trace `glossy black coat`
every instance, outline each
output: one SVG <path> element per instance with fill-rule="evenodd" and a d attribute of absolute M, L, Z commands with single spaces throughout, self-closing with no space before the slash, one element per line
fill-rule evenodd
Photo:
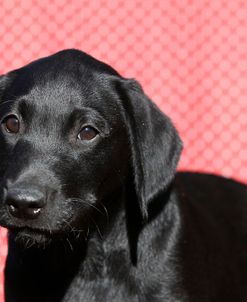
<path fill-rule="evenodd" d="M 182 147 L 182 143 L 171 121 L 150 101 L 136 81 L 123 78 L 109 66 L 77 50 L 66 50 L 35 62 L 0 77 L 0 118 L 1 122 L 0 141 L 1 180 L 0 193 L 1 197 L 0 224 L 9 229 L 9 251 L 6 268 L 5 285 L 7 302 L 33 302 L 128 301 L 133 302 L 184 301 L 206 302 L 217 301 L 247 301 L 247 186 L 234 181 L 211 175 L 192 173 L 175 173 Z M 36 188 L 43 197 L 41 213 L 34 219 L 16 217 L 11 214 L 5 199 L 13 188 L 25 193 L 29 197 Z M 4 127 L 4 118 L 13 113 L 20 121 L 20 133 L 8 133 Z M 78 134 L 84 126 L 92 126 L 99 134 L 89 142 L 78 139 Z"/>

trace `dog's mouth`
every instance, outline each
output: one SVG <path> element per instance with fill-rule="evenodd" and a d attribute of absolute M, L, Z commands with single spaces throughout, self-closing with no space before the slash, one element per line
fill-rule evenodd
<path fill-rule="evenodd" d="M 41 246 L 45 246 L 52 242 L 52 241 L 57 240 L 63 237 L 61 233 L 62 232 L 35 228 L 27 227 L 10 227 L 9 229 L 8 227 L 10 234 L 14 237 L 15 241 L 23 245 L 27 248 L 29 248 L 35 245 Z"/>

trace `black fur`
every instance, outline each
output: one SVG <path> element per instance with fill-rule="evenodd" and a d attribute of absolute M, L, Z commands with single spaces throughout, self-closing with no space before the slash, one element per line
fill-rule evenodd
<path fill-rule="evenodd" d="M 151 102 L 134 80 L 125 79 L 109 66 L 78 50 L 66 50 L 34 62 L 0 77 L 0 118 L 1 122 L 0 141 L 1 178 L 0 193 L 1 197 L 0 224 L 9 229 L 9 250 L 5 274 L 6 302 L 33 302 L 128 301 L 135 302 L 193 301 L 197 302 L 218 301 L 247 301 L 247 189 L 245 185 L 213 175 L 175 172 L 182 147 L 180 139 L 170 120 Z M 35 219 L 14 216 L 9 205 L 9 193 L 18 190 L 20 196 L 42 196 L 42 210 Z M 13 113 L 21 120 L 19 133 L 7 133 L 5 126 L 6 117 Z M 99 132 L 91 141 L 78 140 L 78 133 L 87 124 Z M 23 197 L 25 202 L 31 202 Z"/>

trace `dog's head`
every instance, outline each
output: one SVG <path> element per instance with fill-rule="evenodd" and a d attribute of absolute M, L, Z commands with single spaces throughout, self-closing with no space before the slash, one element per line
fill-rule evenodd
<path fill-rule="evenodd" d="M 87 232 L 90 224 L 94 225 L 93 212 L 99 212 L 103 215 L 106 210 L 106 200 L 116 202 L 125 189 L 127 179 L 131 174 L 141 214 L 144 218 L 148 216 L 147 206 L 157 195 L 165 190 L 173 179 L 181 150 L 181 143 L 176 131 L 168 118 L 147 98 L 139 85 L 133 80 L 124 79 L 109 66 L 77 50 L 65 50 L 54 55 L 34 62 L 0 77 L 0 195 L 1 199 L 0 214 L 0 224 L 13 230 L 21 237 L 32 238 L 35 242 L 43 241 L 56 235 L 62 236 L 70 232 Z"/>

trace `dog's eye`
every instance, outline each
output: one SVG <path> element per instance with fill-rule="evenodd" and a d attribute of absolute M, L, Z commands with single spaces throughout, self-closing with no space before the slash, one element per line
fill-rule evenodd
<path fill-rule="evenodd" d="M 78 137 L 78 139 L 83 140 L 91 140 L 98 135 L 99 132 L 97 130 L 90 126 L 86 126 L 79 132 Z"/>
<path fill-rule="evenodd" d="M 5 130 L 9 133 L 13 133 L 15 134 L 19 132 L 20 127 L 20 123 L 18 119 L 15 115 L 10 115 L 8 116 L 4 119 L 3 124 L 5 128 Z"/>

